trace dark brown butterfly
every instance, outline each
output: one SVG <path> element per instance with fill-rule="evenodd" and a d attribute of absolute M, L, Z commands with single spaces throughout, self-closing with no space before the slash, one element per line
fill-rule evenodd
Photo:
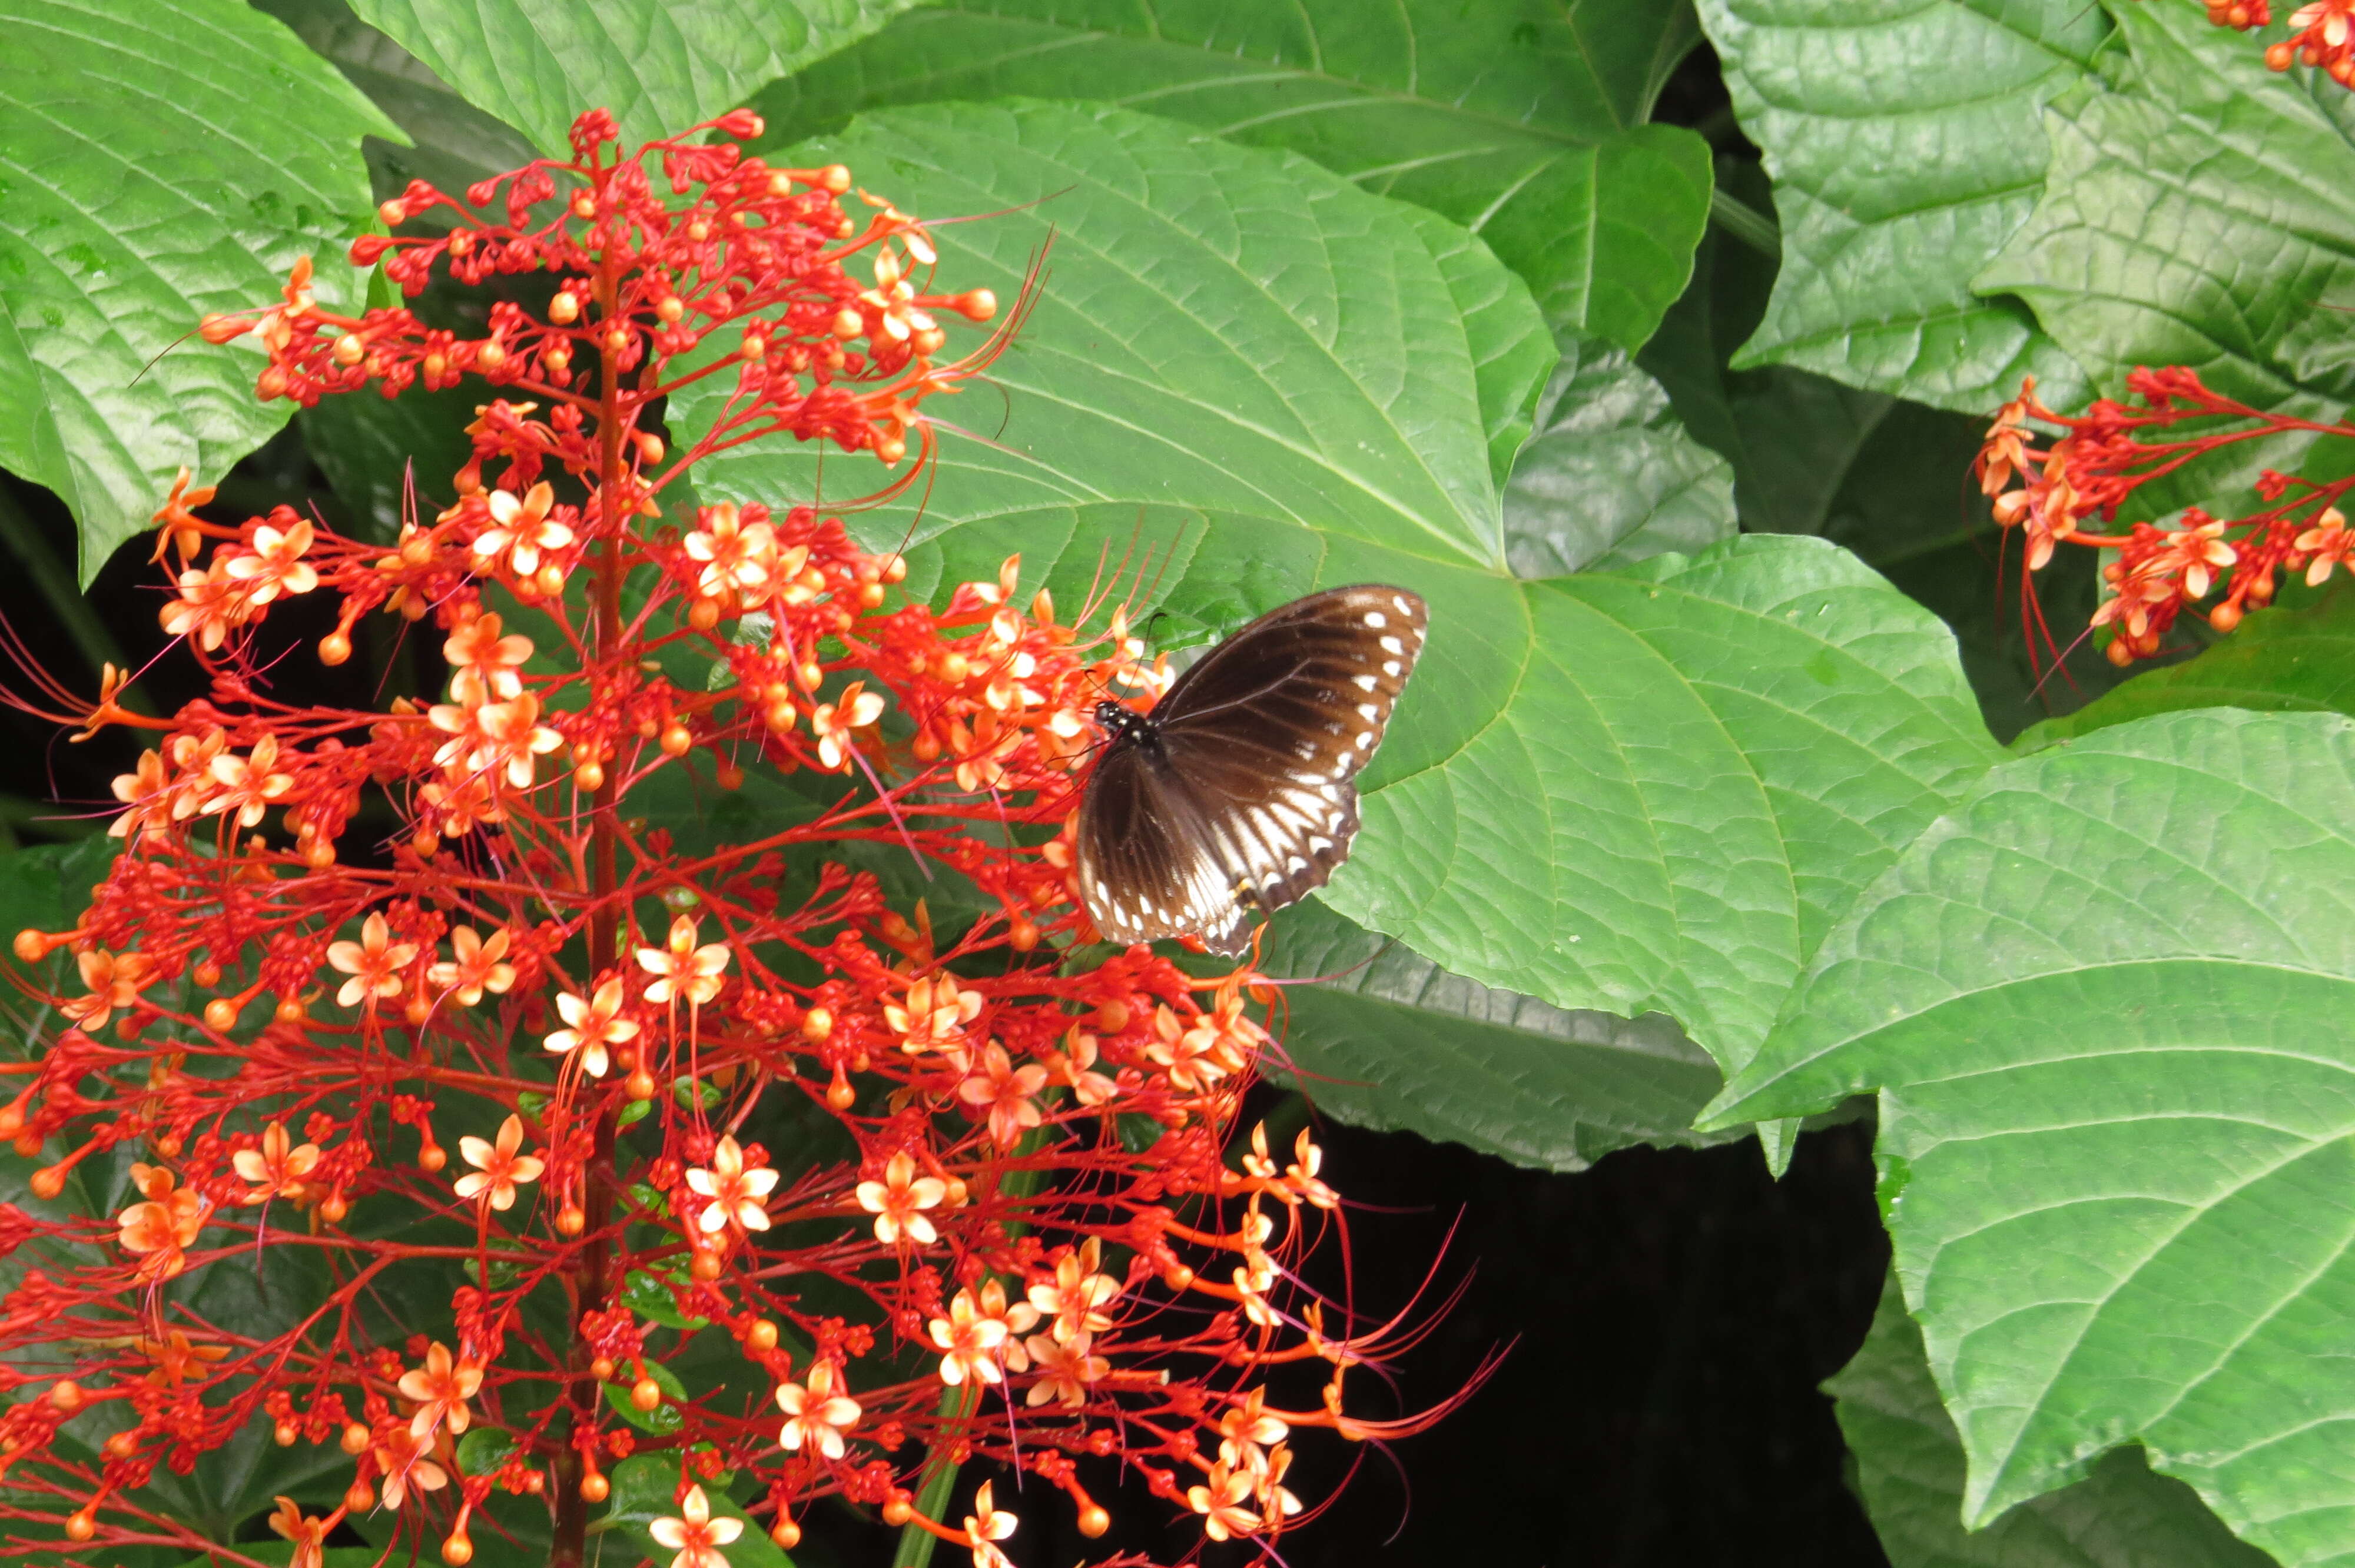
<path fill-rule="evenodd" d="M 1296 599 L 1249 623 L 1184 672 L 1148 715 L 1103 701 L 1095 716 L 1112 736 L 1087 782 L 1077 821 L 1077 863 L 1082 895 L 1104 938 L 1122 944 L 1199 933 L 1212 950 L 1236 956 L 1247 950 L 1250 911 L 1272 912 L 1322 886 L 1347 856 L 1359 824 L 1354 776 L 1372 756 L 1426 637 L 1426 606 L 1417 595 L 1389 586 L 1359 584 Z"/>

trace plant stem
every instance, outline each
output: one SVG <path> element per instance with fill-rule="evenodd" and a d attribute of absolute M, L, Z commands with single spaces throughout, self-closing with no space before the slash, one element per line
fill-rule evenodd
<path fill-rule="evenodd" d="M 918 1513 L 941 1523 L 962 1467 L 949 1460 L 947 1449 L 936 1447 L 930 1457 L 914 1501 Z M 892 1561 L 892 1568 L 928 1568 L 939 1538 L 912 1522 L 903 1527 Z M 944 1389 L 937 1409 L 944 1424 L 960 1424 L 977 1408 L 981 1390 L 976 1381 Z"/>
<path fill-rule="evenodd" d="M 602 1307 L 608 1293 L 612 1245 L 607 1232 L 618 1201 L 614 1165 L 615 1117 L 600 1109 L 584 1183 L 584 1207 L 589 1238 L 568 1278 L 572 1334 L 570 1351 L 568 1396 L 573 1423 L 593 1425 L 599 1391 L 591 1368 L 591 1348 L 578 1328 L 581 1313 Z M 591 499 L 599 533 L 592 587 L 591 668 L 602 668 L 623 633 L 621 605 L 624 556 L 621 533 L 612 514 L 626 477 L 620 371 L 612 350 L 601 348 L 599 492 Z M 591 911 L 586 932 L 591 983 L 617 962 L 622 912 L 613 900 L 618 883 L 617 781 L 610 772 L 591 797 L 590 813 Z M 550 1568 L 582 1568 L 588 1531 L 588 1502 L 579 1493 L 582 1467 L 577 1450 L 570 1450 L 569 1462 L 559 1462 Z M 610 261 L 605 261 L 594 288 L 601 318 L 612 314 L 616 294 Z"/>

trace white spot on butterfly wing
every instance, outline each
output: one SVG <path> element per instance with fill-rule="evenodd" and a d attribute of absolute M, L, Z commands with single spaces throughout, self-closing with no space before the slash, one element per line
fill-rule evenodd
<path fill-rule="evenodd" d="M 1404 651 L 1403 646 L 1400 639 L 1391 636 L 1384 636 L 1379 640 L 1380 645 L 1385 652 L 1394 655 L 1402 655 Z"/>
<path fill-rule="evenodd" d="M 1379 610 L 1366 612 L 1364 622 L 1367 626 L 1380 630 L 1386 627 L 1388 623 L 1386 616 Z"/>
<path fill-rule="evenodd" d="M 1352 678 L 1355 684 L 1364 691 L 1370 692 L 1375 690 L 1378 683 L 1376 677 L 1369 674 L 1361 674 Z"/>

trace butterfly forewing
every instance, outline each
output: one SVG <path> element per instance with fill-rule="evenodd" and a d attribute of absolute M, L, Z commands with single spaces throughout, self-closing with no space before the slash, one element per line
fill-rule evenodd
<path fill-rule="evenodd" d="M 1194 932 L 1219 951 L 1243 950 L 1249 909 L 1279 909 L 1323 885 L 1347 855 L 1359 822 L 1354 777 L 1376 749 L 1424 639 L 1425 609 L 1421 599 L 1401 589 L 1365 584 L 1309 596 L 1262 617 L 1214 649 L 1181 677 L 1147 719 L 1124 726 L 1091 779 L 1079 823 L 1082 891 L 1108 938 L 1129 941 Z"/>

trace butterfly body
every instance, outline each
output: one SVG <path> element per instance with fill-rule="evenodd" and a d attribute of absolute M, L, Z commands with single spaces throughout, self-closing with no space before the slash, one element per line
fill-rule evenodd
<path fill-rule="evenodd" d="M 1186 671 L 1149 715 L 1107 701 L 1094 714 L 1109 738 L 1083 792 L 1076 834 L 1080 891 L 1105 938 L 1125 943 L 1198 934 L 1213 951 L 1238 955 L 1248 948 L 1250 916 L 1286 906 L 1325 883 L 1347 856 L 1359 823 L 1354 777 L 1374 753 L 1425 638 L 1426 609 L 1419 596 L 1384 585 L 1359 585 L 1315 594 L 1279 608 L 1244 627 Z"/>

